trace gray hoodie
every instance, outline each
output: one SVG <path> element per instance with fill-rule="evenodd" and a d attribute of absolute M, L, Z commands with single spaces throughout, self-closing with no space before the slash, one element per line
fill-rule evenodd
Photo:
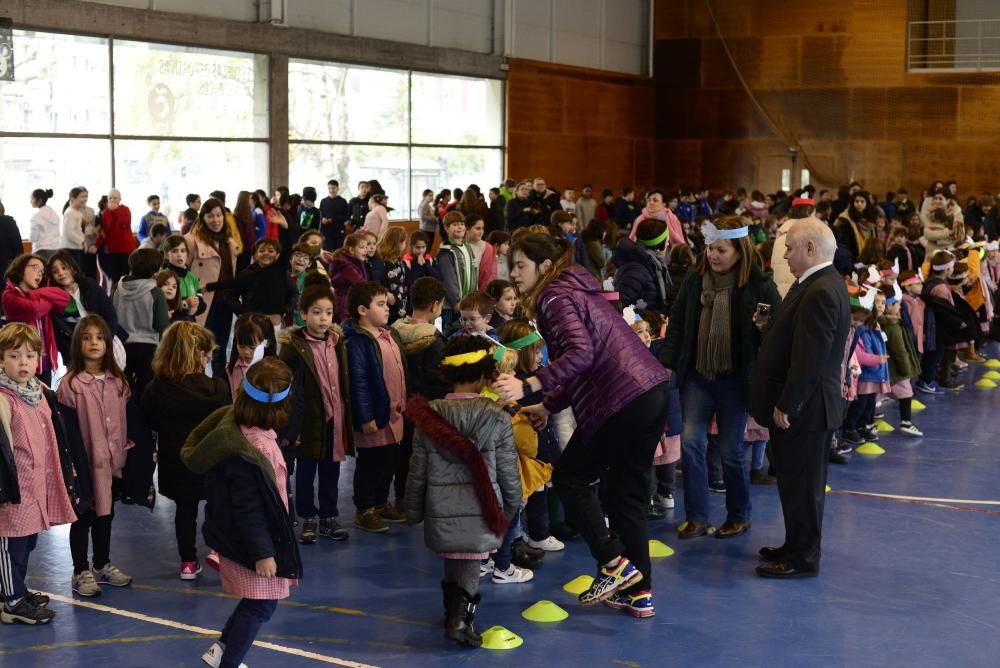
<path fill-rule="evenodd" d="M 156 285 L 155 279 L 134 279 L 126 277 L 118 283 L 113 295 L 112 300 L 119 319 L 119 324 L 128 334 L 128 344 L 141 343 L 157 345 L 163 332 L 170 323 L 164 294 Z"/>

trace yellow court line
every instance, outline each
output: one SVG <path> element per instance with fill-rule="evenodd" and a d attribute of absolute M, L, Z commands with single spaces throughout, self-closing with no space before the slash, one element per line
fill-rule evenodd
<path fill-rule="evenodd" d="M 87 601 L 83 601 L 52 593 L 42 592 L 52 600 L 121 616 L 128 618 L 178 629 L 201 635 L 217 636 L 219 631 L 186 624 L 167 619 L 120 609 Z M 342 666 L 349 668 L 378 668 L 371 665 L 338 658 L 258 640 L 253 643 L 256 646 L 287 654 L 311 659 L 324 663 Z"/>

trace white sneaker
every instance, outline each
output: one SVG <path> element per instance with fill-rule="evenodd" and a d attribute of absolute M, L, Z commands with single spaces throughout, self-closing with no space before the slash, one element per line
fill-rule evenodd
<path fill-rule="evenodd" d="M 548 537 L 540 541 L 536 541 L 529 538 L 526 541 L 528 546 L 548 552 L 561 551 L 565 549 L 565 544 L 550 534 Z"/>
<path fill-rule="evenodd" d="M 899 429 L 900 432 L 906 435 L 914 437 L 923 437 L 923 432 L 918 429 L 912 422 L 901 422 Z"/>
<path fill-rule="evenodd" d="M 492 582 L 496 584 L 511 584 L 524 583 L 533 579 L 533 571 L 511 564 L 506 572 L 494 569 L 492 576 Z"/>
<path fill-rule="evenodd" d="M 217 668 L 220 666 L 224 650 L 224 646 L 221 642 L 217 641 L 201 656 L 202 661 L 213 668 Z M 241 663 L 239 668 L 248 668 L 246 663 Z"/>
<path fill-rule="evenodd" d="M 481 561 L 480 564 L 480 573 L 479 577 L 481 578 L 491 574 L 494 570 L 494 562 L 492 558 L 488 558 L 485 562 Z"/>
<path fill-rule="evenodd" d="M 96 580 L 92 571 L 88 569 L 72 577 L 72 591 L 80 596 L 87 597 L 96 597 L 101 595 L 102 591 Z"/>
<path fill-rule="evenodd" d="M 661 507 L 665 509 L 673 509 L 675 505 L 673 494 L 668 494 L 664 495 L 656 494 L 654 498 L 654 502 Z"/>

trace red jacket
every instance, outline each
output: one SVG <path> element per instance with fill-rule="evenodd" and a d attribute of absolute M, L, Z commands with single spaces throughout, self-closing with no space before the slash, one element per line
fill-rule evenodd
<path fill-rule="evenodd" d="M 350 287 L 355 284 L 367 280 L 364 263 L 345 250 L 335 255 L 330 267 L 330 280 L 337 300 L 336 309 L 336 322 L 340 323 L 352 317 L 349 310 L 347 297 Z"/>
<path fill-rule="evenodd" d="M 130 253 L 137 248 L 138 244 L 132 230 L 132 215 L 127 206 L 121 205 L 116 210 L 106 209 L 101 214 L 104 230 L 104 243 L 109 253 Z"/>
<path fill-rule="evenodd" d="M 2 296 L 2 301 L 4 316 L 7 321 L 25 323 L 35 328 L 42 339 L 43 353 L 39 360 L 39 373 L 56 368 L 56 357 L 58 353 L 51 315 L 53 311 L 62 312 L 70 303 L 70 294 L 61 288 L 42 287 L 26 293 L 8 280 Z"/>

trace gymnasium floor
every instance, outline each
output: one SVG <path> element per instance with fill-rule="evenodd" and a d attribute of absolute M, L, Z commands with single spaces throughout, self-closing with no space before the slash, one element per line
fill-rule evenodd
<path fill-rule="evenodd" d="M 681 504 L 666 521 L 651 523 L 651 534 L 677 550 L 672 557 L 654 560 L 656 618 L 638 621 L 600 605 L 582 609 L 561 586 L 594 568 L 581 540 L 572 541 L 565 552 L 549 555 L 531 584 L 497 586 L 484 581 L 478 628 L 502 625 L 524 638 L 524 645 L 511 651 L 463 650 L 446 645 L 437 626 L 441 616 L 440 561 L 423 547 L 421 530 L 395 526 L 388 535 L 368 535 L 354 530 L 348 543 L 321 542 L 302 548 L 307 578 L 279 610 L 258 639 L 273 646 L 254 648 L 246 659 L 250 666 L 362 665 L 385 666 L 669 666 L 1000 666 L 1000 559 L 996 548 L 1000 516 L 1000 422 L 993 422 L 1000 405 L 1000 390 L 970 388 L 958 396 L 920 397 L 928 406 L 914 418 L 927 435 L 921 440 L 888 434 L 879 441 L 886 453 L 874 459 L 855 455 L 848 467 L 831 466 L 821 578 L 786 582 L 763 580 L 752 575 L 759 546 L 780 544 L 783 532 L 775 487 L 753 486 L 754 527 L 746 536 L 723 542 L 708 538 L 682 543 L 675 539 Z M 207 569 L 196 584 L 178 581 L 170 502 L 162 499 L 154 513 L 132 507 L 119 507 L 111 557 L 137 580 L 130 589 L 105 588 L 103 596 L 71 604 L 67 527 L 44 534 L 32 559 L 30 586 L 62 597 L 50 604 L 59 615 L 49 627 L 0 627 L 0 665 L 5 667 L 56 666 L 195 666 L 236 602 L 220 592 L 217 574 Z M 540 599 L 550 599 L 570 612 L 567 620 L 554 624 L 529 623 L 519 613 Z M 920 502 L 861 496 L 855 492 L 939 498 Z M 340 511 L 352 511 L 349 485 L 343 485 Z M 717 523 L 723 520 L 723 496 L 712 495 Z M 980 364 L 963 375 L 969 384 L 986 371 Z M 898 424 L 894 405 L 887 406 L 886 420 Z M 352 479 L 349 467 L 341 481 Z"/>

